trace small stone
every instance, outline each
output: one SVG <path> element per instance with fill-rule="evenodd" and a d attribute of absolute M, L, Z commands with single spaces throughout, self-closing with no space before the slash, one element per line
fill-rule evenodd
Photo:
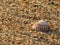
<path fill-rule="evenodd" d="M 45 32 L 50 30 L 50 27 L 46 21 L 42 20 L 41 20 L 37 22 L 32 26 L 33 29 L 43 31 Z"/>

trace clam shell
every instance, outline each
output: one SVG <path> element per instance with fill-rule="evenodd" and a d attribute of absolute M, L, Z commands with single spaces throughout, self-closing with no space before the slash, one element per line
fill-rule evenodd
<path fill-rule="evenodd" d="M 47 22 L 43 20 L 41 20 L 37 22 L 32 26 L 33 29 L 38 30 L 45 31 L 49 31 L 50 29 L 50 28 Z"/>

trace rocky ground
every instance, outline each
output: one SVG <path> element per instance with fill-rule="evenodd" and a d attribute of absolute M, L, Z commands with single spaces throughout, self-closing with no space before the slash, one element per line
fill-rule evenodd
<path fill-rule="evenodd" d="M 0 45 L 60 45 L 60 0 L 0 0 Z M 38 30 L 33 30 L 31 27 L 34 23 L 40 20 L 41 19 L 43 19 L 48 22 L 50 26 L 52 31 L 45 33 L 47 32 L 36 31 Z"/>

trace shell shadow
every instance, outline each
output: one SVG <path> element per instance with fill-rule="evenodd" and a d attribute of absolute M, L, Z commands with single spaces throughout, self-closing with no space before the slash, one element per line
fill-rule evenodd
<path fill-rule="evenodd" d="M 60 36 L 60 31 L 58 30 L 51 30 L 44 32 L 45 31 L 41 31 L 41 32 L 49 34 L 59 34 Z"/>
<path fill-rule="evenodd" d="M 40 32 L 46 33 L 49 34 L 53 33 L 54 34 L 60 34 L 60 33 L 59 29 L 53 30 L 54 29 L 49 29 L 48 31 L 36 30 L 35 31 Z M 33 30 L 34 31 L 34 28 Z"/>
<path fill-rule="evenodd" d="M 46 31 L 39 30 L 35 30 L 38 31 L 45 33 L 50 33 L 48 32 L 52 33 L 54 31 L 50 30 Z"/>

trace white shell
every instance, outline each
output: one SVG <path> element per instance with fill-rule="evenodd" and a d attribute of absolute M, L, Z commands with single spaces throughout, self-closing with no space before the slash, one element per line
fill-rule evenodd
<path fill-rule="evenodd" d="M 48 23 L 46 21 L 42 20 L 41 19 L 38 23 L 41 25 L 48 25 Z"/>
<path fill-rule="evenodd" d="M 47 22 L 43 20 L 41 20 L 37 22 L 31 27 L 36 30 L 41 30 L 45 31 L 49 30 L 49 26 Z"/>

